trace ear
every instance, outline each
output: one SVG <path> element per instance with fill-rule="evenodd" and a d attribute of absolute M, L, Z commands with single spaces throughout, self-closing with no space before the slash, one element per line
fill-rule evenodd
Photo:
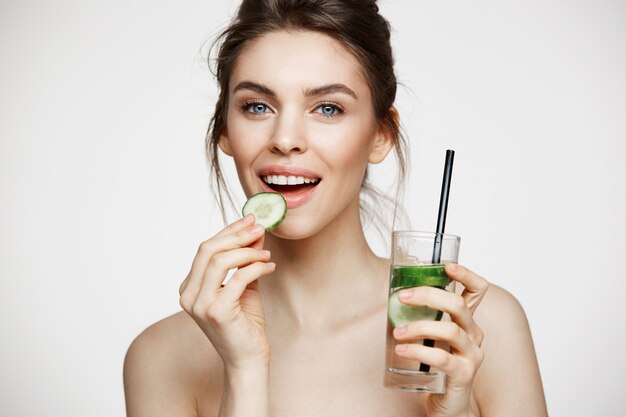
<path fill-rule="evenodd" d="M 381 123 L 371 148 L 369 157 L 368 159 L 369 163 L 376 164 L 382 162 L 393 147 L 396 141 L 395 135 L 388 123 L 384 122 Z M 399 117 L 396 109 L 392 106 L 389 110 L 390 115 L 396 124 L 396 126 L 399 125 Z"/>
<path fill-rule="evenodd" d="M 226 127 L 225 126 L 220 134 L 218 145 L 221 150 L 227 155 L 232 157 L 232 152 L 228 135 L 228 132 Z"/>

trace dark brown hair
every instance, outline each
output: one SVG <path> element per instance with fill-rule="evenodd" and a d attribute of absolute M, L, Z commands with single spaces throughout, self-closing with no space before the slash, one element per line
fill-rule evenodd
<path fill-rule="evenodd" d="M 212 168 L 212 183 L 225 223 L 224 194 L 232 207 L 232 199 L 226 186 L 219 162 L 218 149 L 220 135 L 227 124 L 228 93 L 230 77 L 240 53 L 247 44 L 267 33 L 284 30 L 299 30 L 320 32 L 338 41 L 352 53 L 359 62 L 364 76 L 372 94 L 373 112 L 376 119 L 394 138 L 394 145 L 399 169 L 396 194 L 396 204 L 406 175 L 405 143 L 393 105 L 396 95 L 397 83 L 394 71 L 392 51 L 390 43 L 390 25 L 380 14 L 375 0 L 243 0 L 236 16 L 228 27 L 219 35 L 214 44 L 220 46 L 217 53 L 215 74 L 219 85 L 219 95 L 206 137 L 207 154 Z M 373 201 L 384 196 L 368 183 L 366 173 L 361 189 Z M 362 199 L 361 210 L 369 213 Z"/>

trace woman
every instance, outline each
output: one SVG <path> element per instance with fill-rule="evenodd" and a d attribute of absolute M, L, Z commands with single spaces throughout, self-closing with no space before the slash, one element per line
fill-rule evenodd
<path fill-rule="evenodd" d="M 132 343 L 127 356 L 124 373 L 128 416 L 428 416 L 541 416 L 547 414 L 534 350 L 524 312 L 512 296 L 487 282 L 464 266 L 447 266 L 447 274 L 466 288 L 462 295 L 416 290 L 403 303 L 434 307 L 452 314 L 452 322 L 415 322 L 393 334 L 402 344 L 397 353 L 442 368 L 448 376 L 445 395 L 420 395 L 382 387 L 389 260 L 377 257 L 367 245 L 360 219 L 360 199 L 368 164 L 380 163 L 394 147 L 402 162 L 403 155 L 397 115 L 393 107 L 396 88 L 387 22 L 379 14 L 375 1 L 244 0 L 235 20 L 225 32 L 216 65 L 220 94 L 207 140 L 217 183 L 223 185 L 217 154 L 219 149 L 234 159 L 241 185 L 247 196 L 263 191 L 279 191 L 287 200 L 288 212 L 283 224 L 267 235 L 251 215 L 236 221 L 202 244 L 180 289 L 180 302 L 184 311 L 151 326 Z M 443 340 L 452 346 L 451 353 L 411 342 L 422 337 Z M 239 268 L 226 285 L 222 285 L 228 270 Z M 282 177 L 298 184 L 284 185 Z"/>

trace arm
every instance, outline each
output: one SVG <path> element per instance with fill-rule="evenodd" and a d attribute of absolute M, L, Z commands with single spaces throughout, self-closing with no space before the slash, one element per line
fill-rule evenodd
<path fill-rule="evenodd" d="M 264 230 L 253 226 L 255 220 L 249 216 L 230 225 L 215 236 L 201 244 L 189 274 L 180 286 L 180 302 L 185 312 L 154 325 L 139 336 L 130 347 L 125 361 L 124 376 L 128 417 L 155 416 L 195 416 L 199 414 L 197 398 L 202 398 L 203 414 L 225 417 L 268 417 L 268 402 L 269 345 L 265 333 L 265 320 L 256 279 L 274 271 L 274 264 L 268 262 L 269 252 L 261 250 Z M 227 285 L 221 285 L 228 271 L 233 268 L 238 268 Z"/>
<path fill-rule="evenodd" d="M 476 376 L 474 387 L 474 391 L 482 417 L 512 416 L 527 417 L 547 417 L 547 412 L 541 379 L 529 326 L 524 312 L 521 306 L 513 296 L 501 288 L 491 285 L 476 314 L 476 321 L 483 330 L 485 335 L 482 347 L 485 359 Z"/>
<path fill-rule="evenodd" d="M 265 331 L 265 320 L 263 307 L 258 289 L 258 277 L 272 273 L 276 265 L 269 262 L 270 252 L 262 250 L 264 230 L 260 225 L 254 225 L 254 217 L 249 215 L 227 227 L 217 235 L 202 244 L 193 262 L 191 271 L 180 287 L 180 304 L 210 341 L 223 362 L 224 368 L 223 394 L 220 404 L 219 417 L 267 417 L 269 402 L 269 344 Z M 228 282 L 223 284 L 228 270 L 237 269 Z"/>
<path fill-rule="evenodd" d="M 269 373 L 267 368 L 260 367 L 257 369 L 249 369 L 242 372 L 237 372 L 225 371 L 224 388 L 219 416 L 220 417 L 250 416 L 267 417 L 269 408 L 268 377 Z"/>
<path fill-rule="evenodd" d="M 448 276 L 463 285 L 463 291 L 460 295 L 425 286 L 404 290 L 398 295 L 402 303 L 418 306 L 423 305 L 450 313 L 451 322 L 418 321 L 394 330 L 394 337 L 405 345 L 396 345 L 396 353 L 437 367 L 445 371 L 447 377 L 445 395 L 427 395 L 425 403 L 428 417 L 498 417 L 502 416 L 521 417 L 542 417 L 547 415 L 540 377 L 528 326 L 523 312 L 516 300 L 502 289 L 488 284 L 486 280 L 463 266 L 448 264 L 445 269 Z M 446 341 L 451 347 L 451 352 L 410 343 L 425 338 Z M 473 399 L 479 404 L 477 411 Z"/>
<path fill-rule="evenodd" d="M 226 369 L 221 358 L 198 327 L 187 314 L 181 312 L 152 325 L 138 336 L 130 346 L 124 362 L 124 385 L 127 417 L 197 416 L 201 413 L 208 416 L 264 416 L 263 411 L 267 409 L 267 373 L 263 365 L 255 369 L 248 365 L 243 372 L 236 372 L 232 369 Z"/>

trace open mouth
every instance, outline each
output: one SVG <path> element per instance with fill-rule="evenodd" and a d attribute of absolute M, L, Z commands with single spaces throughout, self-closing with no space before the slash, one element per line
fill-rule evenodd
<path fill-rule="evenodd" d="M 320 183 L 321 179 L 302 176 L 295 176 L 291 175 L 287 176 L 283 175 L 266 175 L 261 177 L 264 182 L 269 188 L 286 196 L 298 194 L 309 191 L 315 187 Z"/>
<path fill-rule="evenodd" d="M 259 178 L 262 182 L 262 187 L 265 192 L 278 192 L 285 198 L 288 209 L 293 209 L 304 205 L 314 196 L 322 179 L 317 173 L 301 167 L 277 165 L 271 165 L 263 168 L 258 172 Z"/>

